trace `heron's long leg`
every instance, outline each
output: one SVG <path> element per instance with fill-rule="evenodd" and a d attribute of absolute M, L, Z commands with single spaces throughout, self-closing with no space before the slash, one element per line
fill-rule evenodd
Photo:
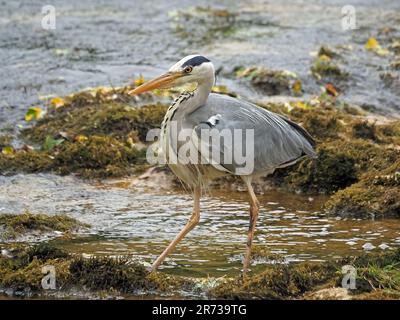
<path fill-rule="evenodd" d="M 252 244 L 254 236 L 255 227 L 259 212 L 259 203 L 257 199 L 250 181 L 245 180 L 248 190 L 250 198 L 249 203 L 250 201 L 250 218 L 248 234 L 246 251 L 245 258 L 243 264 L 243 273 L 245 274 L 247 273 L 251 258 L 251 252 Z"/>
<path fill-rule="evenodd" d="M 200 219 L 200 204 L 201 188 L 197 186 L 194 190 L 194 201 L 193 212 L 187 223 L 184 227 L 175 238 L 155 261 L 152 266 L 152 271 L 155 271 L 164 260 L 166 257 L 184 237 L 187 233 L 193 229 L 198 223 Z"/>

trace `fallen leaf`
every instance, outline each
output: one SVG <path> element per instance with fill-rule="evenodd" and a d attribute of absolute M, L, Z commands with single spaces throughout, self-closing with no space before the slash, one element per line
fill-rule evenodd
<path fill-rule="evenodd" d="M 43 110 L 39 107 L 30 107 L 25 115 L 25 121 L 30 122 L 30 121 L 40 119 L 43 113 Z"/>
<path fill-rule="evenodd" d="M 294 107 L 302 109 L 309 109 L 313 108 L 307 103 L 302 101 L 298 101 L 294 103 Z"/>
<path fill-rule="evenodd" d="M 5 146 L 7 147 L 3 147 L 2 150 L 2 154 L 5 155 L 10 155 L 14 154 L 15 151 L 13 147 L 9 146 Z"/>
<path fill-rule="evenodd" d="M 365 45 L 365 48 L 368 50 L 374 50 L 378 48 L 379 47 L 380 47 L 379 43 L 376 38 L 372 37 L 370 38 L 369 38 Z"/>
<path fill-rule="evenodd" d="M 50 103 L 56 108 L 57 108 L 61 107 L 65 105 L 65 103 L 64 99 L 63 99 L 59 97 L 56 97 L 52 99 Z"/>
<path fill-rule="evenodd" d="M 89 140 L 87 139 L 89 138 L 84 135 L 80 135 L 82 134 L 75 136 L 74 140 L 77 142 L 83 142 Z"/>
<path fill-rule="evenodd" d="M 377 54 L 381 56 L 385 56 L 390 54 L 390 52 L 388 49 L 384 48 L 382 48 L 376 38 L 372 37 L 371 38 L 370 37 L 365 45 L 365 49 L 373 51 Z"/>
<path fill-rule="evenodd" d="M 127 140 L 127 145 L 128 143 L 129 147 L 133 148 L 135 145 L 134 141 L 133 141 L 132 137 L 129 137 Z"/>
<path fill-rule="evenodd" d="M 134 82 L 135 86 L 139 86 L 143 84 L 145 81 L 144 77 L 142 76 L 144 75 L 140 75 L 139 78 L 135 79 Z"/>
<path fill-rule="evenodd" d="M 331 95 L 335 97 L 339 95 L 339 93 L 337 89 L 335 88 L 333 84 L 329 83 L 328 82 L 325 86 L 326 92 Z"/>
<path fill-rule="evenodd" d="M 302 82 L 299 80 L 297 80 L 293 83 L 292 88 L 293 92 L 296 94 L 301 94 L 302 90 Z"/>
<path fill-rule="evenodd" d="M 55 147 L 59 145 L 65 141 L 64 139 L 54 139 L 53 137 L 49 136 L 47 136 L 43 145 L 43 149 L 46 150 L 50 151 L 51 150 Z"/>

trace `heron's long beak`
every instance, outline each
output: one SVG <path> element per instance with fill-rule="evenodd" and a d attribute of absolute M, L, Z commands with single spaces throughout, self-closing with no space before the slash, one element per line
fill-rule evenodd
<path fill-rule="evenodd" d="M 175 80 L 179 78 L 183 75 L 181 72 L 168 72 L 164 74 L 151 80 L 146 82 L 134 89 L 128 92 L 129 95 L 134 95 L 146 92 L 152 90 L 160 88 L 169 88 L 174 81 Z"/>

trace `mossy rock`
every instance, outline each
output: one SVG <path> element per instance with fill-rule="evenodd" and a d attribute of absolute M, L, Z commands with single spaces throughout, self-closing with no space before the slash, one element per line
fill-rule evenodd
<path fill-rule="evenodd" d="M 353 134 L 355 138 L 367 139 L 372 141 L 379 142 L 377 135 L 375 124 L 371 124 L 366 121 L 362 121 L 355 123 L 353 126 Z"/>
<path fill-rule="evenodd" d="M 345 153 L 333 151 L 329 149 L 320 149 L 316 152 L 318 157 L 316 160 L 308 159 L 304 160 L 292 170 L 289 170 L 289 173 L 285 179 L 285 183 L 295 190 L 301 190 L 302 192 L 315 193 L 324 193 L 329 194 L 353 184 L 357 179 L 354 159 L 345 154 Z"/>
<path fill-rule="evenodd" d="M 51 110 L 45 117 L 37 122 L 33 127 L 25 129 L 22 133 L 25 138 L 34 142 L 42 143 L 48 135 L 55 137 L 62 133 L 72 139 L 77 135 L 92 136 L 90 135 L 110 136 L 125 141 L 128 137 L 135 138 L 135 134 L 141 141 L 145 141 L 147 130 L 155 128 L 159 128 L 167 109 L 167 105 L 159 104 L 147 105 L 140 107 L 133 107 L 126 104 L 118 103 L 106 103 L 81 106 L 73 104 L 73 105 Z"/>
<path fill-rule="evenodd" d="M 67 142 L 61 145 L 54 157 L 54 161 L 52 165 L 53 169 L 62 174 L 76 173 L 85 178 L 101 178 L 123 176 L 132 173 L 136 164 L 140 165 L 145 164 L 146 158 L 145 159 L 146 150 L 138 150 L 134 147 L 129 146 L 112 137 L 96 136 L 90 136 L 86 141 L 71 143 Z"/>
<path fill-rule="evenodd" d="M 330 60 L 326 60 L 319 58 L 317 58 L 314 62 L 311 68 L 311 71 L 314 76 L 319 79 L 330 80 L 347 80 L 349 77 L 349 73 L 343 70 L 342 69 L 337 63 L 333 62 Z"/>
<path fill-rule="evenodd" d="M 88 259 L 78 258 L 72 261 L 69 268 L 72 282 L 88 288 L 94 290 L 118 289 L 122 292 L 133 292 L 140 289 L 148 289 L 149 283 L 145 280 L 148 273 L 144 267 L 138 264 L 129 262 L 129 260 L 121 258 L 113 259 L 106 257 L 103 258 L 92 258 Z"/>
<path fill-rule="evenodd" d="M 374 171 L 364 174 L 361 181 L 345 189 L 338 192 L 331 197 L 325 205 L 325 210 L 333 214 L 345 217 L 362 217 L 367 218 L 400 217 L 400 160 L 396 160 L 392 165 L 381 171 Z"/>
<path fill-rule="evenodd" d="M 33 246 L 21 246 L 10 250 L 12 257 L 0 256 L 0 287 L 15 290 L 24 290 L 32 294 L 47 294 L 40 284 L 43 278 L 42 268 L 49 265 L 54 266 L 56 273 L 56 289 L 67 292 L 71 288 L 88 291 L 93 293 L 106 291 L 110 294 L 138 294 L 142 296 L 148 294 L 153 294 L 157 292 L 161 294 L 174 294 L 187 290 L 193 290 L 195 283 L 191 279 L 159 273 L 151 273 L 142 265 L 131 260 L 130 256 L 112 257 L 98 257 L 84 258 L 80 256 L 74 256 L 48 243 L 43 243 Z"/>
<path fill-rule="evenodd" d="M 325 288 L 332 288 L 341 286 L 342 277 L 342 266 L 349 265 L 353 266 L 357 269 L 356 290 L 350 292 L 351 299 L 366 299 L 373 296 L 383 299 L 390 297 L 398 296 L 400 292 L 400 270 L 398 266 L 400 262 L 400 249 L 387 252 L 364 254 L 360 256 L 344 258 L 321 263 L 315 262 L 303 262 L 290 264 L 270 265 L 258 274 L 250 275 L 244 278 L 240 277 L 225 281 L 208 292 L 210 298 L 225 299 L 298 299 Z"/>
<path fill-rule="evenodd" d="M 21 214 L 0 214 L 0 225 L 3 229 L 2 234 L 2 238 L 14 238 L 25 233 L 35 231 L 43 232 L 50 231 L 57 231 L 66 232 L 78 229 L 80 227 L 87 227 L 87 225 L 80 222 L 73 218 L 63 215 L 59 215 L 51 216 L 43 214 L 32 214 L 28 212 Z"/>
<path fill-rule="evenodd" d="M 8 146 L 12 143 L 13 139 L 13 136 L 9 135 L 0 135 L 0 152 L 3 147 Z"/>
<path fill-rule="evenodd" d="M 128 175 L 138 170 L 143 170 L 142 166 L 146 164 L 146 149 L 139 149 L 115 138 L 106 136 L 98 136 L 94 135 L 88 137 L 82 141 L 65 141 L 56 147 L 49 151 L 39 150 L 17 150 L 14 154 L 10 155 L 0 154 L 0 174 L 5 175 L 9 175 L 21 172 L 33 173 L 40 172 L 53 172 L 64 175 L 66 174 L 75 173 L 84 178 L 97 178 L 118 177 Z"/>
<path fill-rule="evenodd" d="M 292 298 L 299 296 L 317 286 L 322 284 L 335 277 L 337 269 L 336 265 L 332 264 L 318 264 L 302 263 L 294 265 L 275 265 L 269 266 L 265 271 L 248 277 L 229 280 L 221 284 L 209 292 L 210 297 L 220 299 L 259 299 L 276 300 Z"/>
<path fill-rule="evenodd" d="M 234 69 L 234 73 L 237 78 L 241 78 L 248 79 L 253 87 L 260 90 L 264 93 L 268 95 L 286 95 L 290 94 L 297 95 L 301 94 L 301 82 L 294 73 L 282 70 L 273 70 L 263 67 L 251 67 L 247 68 L 241 67 L 237 67 Z M 299 87 L 297 90 L 294 90 L 295 86 L 295 83 L 297 83 Z"/>

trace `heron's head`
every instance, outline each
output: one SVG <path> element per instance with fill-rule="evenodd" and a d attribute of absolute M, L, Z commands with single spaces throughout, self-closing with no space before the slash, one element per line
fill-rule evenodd
<path fill-rule="evenodd" d="M 199 55 L 189 55 L 182 59 L 171 67 L 166 73 L 149 81 L 148 81 L 128 93 L 134 95 L 160 88 L 164 89 L 181 86 L 190 83 L 201 83 L 206 80 L 212 79 L 214 82 L 215 72 L 213 64 L 206 57 Z"/>

